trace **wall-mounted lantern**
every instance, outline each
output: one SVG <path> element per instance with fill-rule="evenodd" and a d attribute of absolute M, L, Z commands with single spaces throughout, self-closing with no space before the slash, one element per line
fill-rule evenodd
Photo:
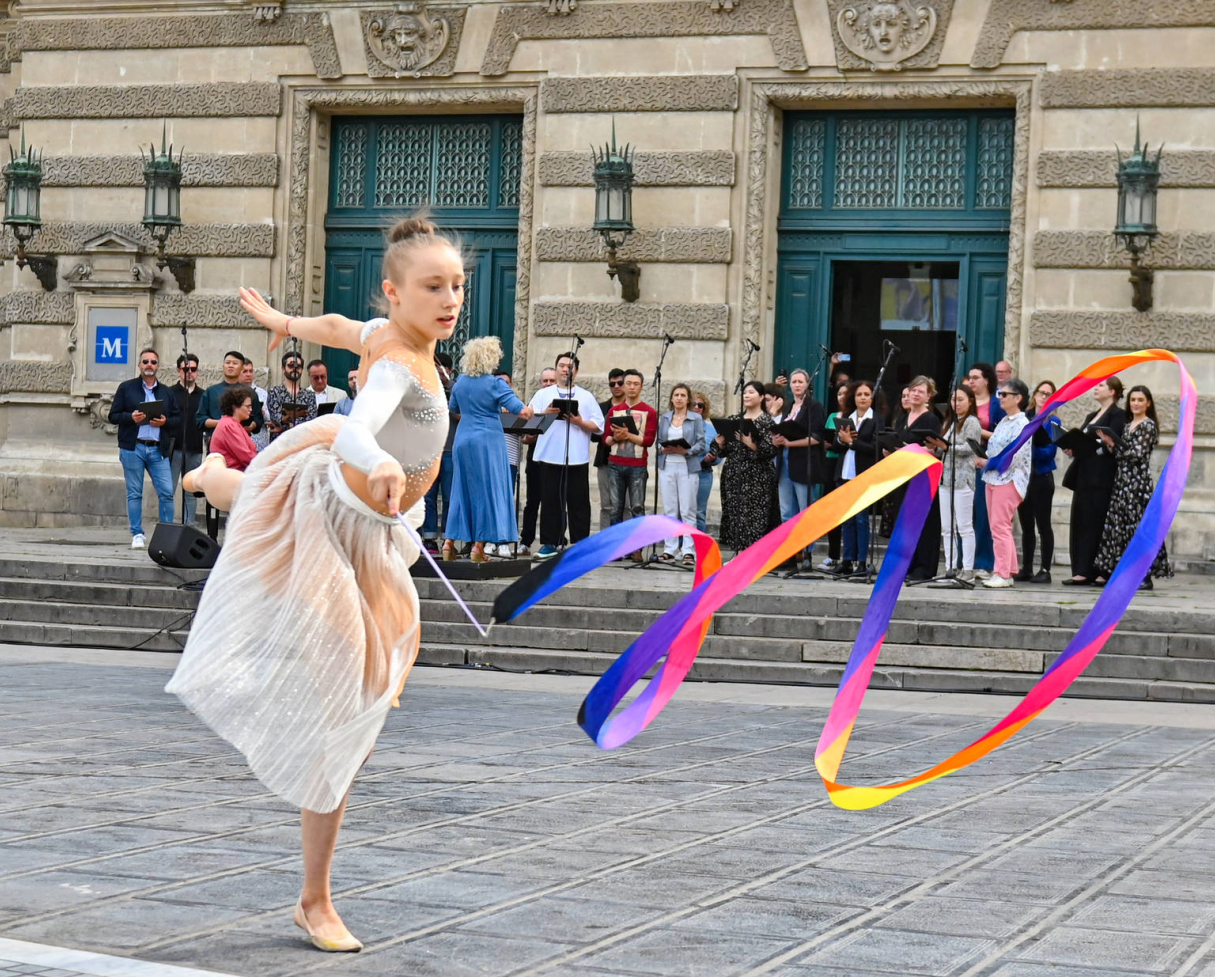
<path fill-rule="evenodd" d="M 15 258 L 19 268 L 30 267 L 46 291 L 54 291 L 57 285 L 58 258 L 54 255 L 35 256 L 27 253 L 26 246 L 42 226 L 40 211 L 40 196 L 43 173 L 41 156 L 32 146 L 27 148 L 23 131 L 20 154 L 10 147 L 10 163 L 5 166 L 3 171 L 6 183 L 4 224 L 11 229 L 17 243 Z"/>
<path fill-rule="evenodd" d="M 1132 305 L 1137 311 L 1145 312 L 1151 309 L 1153 302 L 1152 292 L 1154 273 L 1141 265 L 1140 256 L 1158 234 L 1157 219 L 1157 198 L 1160 176 L 1160 161 L 1163 150 L 1161 145 L 1154 160 L 1149 158 L 1147 145 L 1141 146 L 1139 125 L 1137 120 L 1134 152 L 1124 159 L 1118 150 L 1118 200 L 1117 221 L 1114 233 L 1131 256 L 1130 281 L 1133 287 Z"/>
<path fill-rule="evenodd" d="M 632 193 L 633 183 L 632 150 L 629 145 L 618 151 L 613 121 L 612 142 L 601 149 L 592 149 L 593 175 L 595 190 L 595 218 L 593 229 L 601 235 L 608 250 L 608 276 L 620 279 L 622 300 L 635 303 L 639 298 L 640 266 L 635 262 L 618 260 L 617 251 L 635 229 L 632 220 Z"/>
<path fill-rule="evenodd" d="M 153 143 L 148 155 L 144 157 L 145 210 L 142 222 L 158 245 L 157 258 L 158 269 L 168 268 L 182 292 L 189 293 L 195 289 L 195 259 L 191 257 L 172 256 L 166 253 L 166 242 L 171 233 L 181 227 L 181 186 L 182 178 L 181 153 L 174 159 L 172 146 L 167 144 L 167 125 L 159 153 Z"/>

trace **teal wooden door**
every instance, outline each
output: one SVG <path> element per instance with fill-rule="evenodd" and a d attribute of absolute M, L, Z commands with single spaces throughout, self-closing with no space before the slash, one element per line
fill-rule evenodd
<path fill-rule="evenodd" d="M 461 239 L 469 258 L 465 303 L 452 338 L 439 346 L 458 364 L 464 343 L 476 336 L 497 335 L 504 348 L 503 370 L 512 370 L 517 257 L 522 121 L 519 116 L 425 116 L 359 117 L 334 120 L 329 205 L 326 220 L 325 310 L 362 320 L 376 315 L 375 301 L 380 292 L 384 228 L 404 213 L 426 205 L 438 224 Z M 332 382 L 342 382 L 358 358 L 347 350 L 325 349 Z"/>
<path fill-rule="evenodd" d="M 998 359 L 1002 353 L 1012 176 L 1014 115 L 1006 110 L 977 111 L 831 112 L 786 114 L 782 169 L 781 209 L 778 224 L 778 261 L 774 371 L 814 366 L 820 344 L 854 355 L 851 375 L 872 377 L 882 357 L 880 337 L 917 348 L 920 362 L 896 362 L 892 374 L 929 371 L 943 388 L 952 366 L 953 337 L 907 342 L 878 328 L 879 300 L 849 304 L 837 293 L 842 281 L 856 282 L 860 263 L 870 266 L 869 282 L 881 289 L 884 277 L 932 280 L 947 279 L 957 313 L 941 320 L 943 329 L 960 332 L 968 344 L 967 361 Z M 821 397 L 827 389 L 824 376 L 816 389 Z"/>

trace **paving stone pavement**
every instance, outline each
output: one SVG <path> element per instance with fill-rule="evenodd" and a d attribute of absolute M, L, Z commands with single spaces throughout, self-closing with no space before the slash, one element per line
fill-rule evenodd
<path fill-rule="evenodd" d="M 126 957 L 147 976 L 174 966 L 248 977 L 324 974 L 430 977 L 658 977 L 869 977 L 880 974 L 1014 977 L 1215 976 L 1215 707 L 1141 703 L 1062 702 L 990 758 L 873 811 L 845 813 L 830 805 L 812 764 L 829 697 L 826 690 L 702 685 L 685 688 L 651 728 L 618 752 L 599 752 L 572 721 L 590 680 L 418 669 L 354 789 L 335 867 L 337 908 L 368 947 L 358 957 L 320 955 L 301 940 L 289 917 L 299 886 L 298 814 L 253 781 L 239 756 L 162 691 L 174 655 L 75 652 L 0 647 L 0 977 L 41 972 L 4 950 L 5 938 Z M 842 775 L 849 781 L 894 780 L 917 772 L 976 738 L 1014 702 L 1012 698 L 875 693 L 862 713 Z M 109 974 L 82 969 L 42 968 L 43 977 Z"/>

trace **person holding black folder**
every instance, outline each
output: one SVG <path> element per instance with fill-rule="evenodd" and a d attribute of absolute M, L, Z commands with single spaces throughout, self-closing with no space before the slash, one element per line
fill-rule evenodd
<path fill-rule="evenodd" d="M 273 438 L 300 423 L 317 417 L 317 403 L 313 392 L 301 383 L 304 365 L 304 360 L 298 352 L 288 351 L 281 359 L 284 382 L 269 389 L 267 399 L 267 416 L 270 433 Z"/>
<path fill-rule="evenodd" d="M 1012 587 L 1019 568 L 1012 526 L 1018 508 L 1027 491 L 1032 468 L 1032 446 L 1026 443 L 1016 451 L 1007 469 L 1002 473 L 985 465 L 983 478 L 994 551 L 994 571 L 982 584 L 989 588 Z M 1024 410 L 1029 404 L 1029 391 L 1023 381 L 1014 378 L 999 385 L 998 396 L 1001 409 L 1004 414 L 986 446 L 985 457 L 994 457 L 1014 441 L 1028 422 Z"/>
<path fill-rule="evenodd" d="M 905 444 L 923 444 L 930 438 L 935 439 L 940 433 L 941 419 L 931 405 L 936 392 L 935 382 L 929 377 L 921 375 L 913 378 L 907 388 L 908 411 L 906 416 L 901 439 Z M 924 581 L 933 578 L 936 574 L 940 556 L 941 538 L 940 510 L 938 506 L 930 506 L 924 522 L 907 576 L 909 581 Z"/>
<path fill-rule="evenodd" d="M 1067 586 L 1093 584 L 1099 571 L 1095 564 L 1108 511 L 1116 473 L 1116 460 L 1113 452 L 1100 441 L 1094 429 L 1103 426 L 1120 438 L 1126 426 L 1126 414 L 1117 404 L 1122 397 L 1124 386 L 1116 375 L 1097 384 L 1092 391 L 1099 408 L 1088 414 L 1080 427 L 1065 434 L 1058 442 L 1073 460 L 1063 479 L 1063 486 L 1073 491 L 1070 517 L 1069 542 L 1072 577 L 1061 582 Z"/>
<path fill-rule="evenodd" d="M 155 349 L 148 347 L 139 353 L 139 376 L 121 383 L 115 392 L 108 416 L 109 422 L 118 426 L 118 445 L 126 486 L 127 511 L 133 549 L 146 548 L 146 539 L 142 523 L 144 471 L 148 473 L 158 497 L 158 522 L 168 524 L 174 522 L 173 484 L 170 459 L 175 433 L 182 429 L 178 402 L 171 389 L 157 380 L 159 357 Z"/>
<path fill-rule="evenodd" d="M 798 368 L 790 372 L 788 385 L 793 398 L 784 416 L 774 428 L 773 441 L 780 453 L 781 461 L 778 488 L 781 522 L 793 518 L 810 504 L 812 491 L 825 480 L 825 457 L 822 445 L 825 416 L 823 408 L 809 392 L 810 377 L 806 370 Z M 803 560 L 811 560 L 812 545 L 803 551 Z"/>
<path fill-rule="evenodd" d="M 776 471 L 773 463 L 777 450 L 772 441 L 773 420 L 763 409 L 764 384 L 752 379 L 745 384 L 742 392 L 743 410 L 737 414 L 712 421 L 717 431 L 715 454 L 725 458 L 721 479 L 722 514 L 720 535 L 723 546 L 737 552 L 749 547 L 769 531 L 769 518 L 776 491 Z"/>
<path fill-rule="evenodd" d="M 1103 583 L 1115 569 L 1132 537 L 1142 520 L 1154 488 L 1150 467 L 1150 459 L 1159 437 L 1159 426 L 1151 390 L 1138 384 L 1129 390 L 1128 401 L 1131 417 L 1119 438 L 1105 427 L 1095 428 L 1105 448 L 1114 454 L 1116 461 L 1115 479 L 1100 545 L 1095 561 L 1098 583 Z M 1140 586 L 1141 590 L 1153 590 L 1152 578 L 1172 576 L 1173 572 L 1168 557 L 1166 547 L 1162 544 L 1155 560 Z"/>
<path fill-rule="evenodd" d="M 1063 430 L 1056 414 L 1050 417 L 1032 436 L 1032 472 L 1027 493 L 1018 510 L 1018 515 L 1022 532 L 1022 568 L 1015 578 L 1019 582 L 1046 584 L 1051 582 L 1050 568 L 1054 558 L 1054 534 L 1051 520 L 1055 487 L 1054 475 L 1057 449 L 1054 437 Z M 1039 383 L 1034 390 L 1030 407 L 1026 414 L 1031 419 L 1042 409 L 1057 389 L 1054 383 L 1048 380 Z M 1040 569 L 1035 573 L 1033 569 L 1037 541 L 1036 536 L 1040 538 Z"/>
<path fill-rule="evenodd" d="M 657 436 L 658 449 L 657 469 L 664 516 L 694 525 L 697 515 L 697 498 L 702 460 L 706 451 L 705 422 L 701 415 L 689 409 L 693 394 L 687 384 L 679 383 L 672 388 L 669 397 L 669 410 L 659 418 Z M 682 541 L 682 560 L 685 565 L 692 566 L 696 562 L 692 536 L 667 538 L 664 551 L 657 559 L 661 562 L 674 561 Z"/>
<path fill-rule="evenodd" d="M 851 480 L 870 468 L 878 459 L 880 451 L 877 440 L 883 426 L 881 418 L 873 410 L 873 386 L 869 381 L 860 380 L 849 383 L 844 417 L 837 420 L 836 436 L 833 448 L 840 456 L 838 481 L 843 482 Z M 866 508 L 843 524 L 843 559 L 836 572 L 844 576 L 866 571 L 869 545 L 869 512 Z"/>

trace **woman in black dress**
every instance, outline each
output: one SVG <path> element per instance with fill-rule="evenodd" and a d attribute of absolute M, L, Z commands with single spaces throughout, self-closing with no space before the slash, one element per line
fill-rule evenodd
<path fill-rule="evenodd" d="M 942 420 L 931 405 L 936 392 L 935 382 L 929 377 L 920 375 L 912 379 L 907 388 L 908 411 L 904 419 L 904 440 L 908 443 L 923 443 L 928 437 L 939 438 Z M 932 579 L 936 574 L 940 556 L 941 540 L 941 527 L 939 506 L 933 504 L 928 510 L 907 575 L 908 581 L 922 581 Z"/>
<path fill-rule="evenodd" d="M 769 531 L 771 511 L 776 492 L 776 470 L 773 463 L 777 450 L 772 440 L 773 419 L 764 410 L 764 385 L 757 381 L 750 381 L 742 388 L 743 410 L 731 418 L 751 421 L 755 435 L 738 433 L 730 440 L 719 434 L 715 440 L 717 456 L 724 457 L 721 479 L 722 512 L 721 527 L 721 545 L 738 553 L 753 544 Z"/>
<path fill-rule="evenodd" d="M 1130 389 L 1128 400 L 1131 418 L 1122 432 L 1120 447 L 1106 432 L 1099 432 L 1102 441 L 1116 459 L 1116 470 L 1112 493 L 1095 565 L 1099 583 L 1107 579 L 1117 565 L 1143 517 L 1154 487 L 1150 469 L 1150 459 L 1159 437 L 1159 429 L 1152 394 L 1146 386 L 1138 385 Z M 1140 585 L 1141 590 L 1152 590 L 1152 577 L 1164 577 L 1173 575 L 1163 543 L 1148 573 Z"/>
<path fill-rule="evenodd" d="M 837 418 L 836 435 L 833 448 L 839 455 L 838 479 L 840 483 L 852 480 L 872 466 L 880 455 L 876 436 L 885 429 L 881 417 L 873 409 L 873 385 L 867 381 L 855 381 L 849 384 L 843 417 Z M 868 519 L 870 509 L 864 509 L 843 524 L 843 560 L 838 569 L 840 575 L 849 575 L 856 571 L 863 573 L 867 570 L 870 535 Z"/>
<path fill-rule="evenodd" d="M 1073 491 L 1070 519 L 1069 544 L 1073 577 L 1061 581 L 1065 585 L 1072 586 L 1095 583 L 1097 573 L 1095 562 L 1108 511 L 1115 478 L 1116 462 L 1113 452 L 1103 445 L 1083 457 L 1075 455 L 1062 484 Z M 1107 427 L 1120 437 L 1126 425 L 1126 414 L 1116 403 L 1122 398 L 1124 386 L 1118 377 L 1111 377 L 1096 385 L 1093 392 L 1099 407 L 1085 418 L 1080 430 L 1097 437 L 1094 427 Z"/>

